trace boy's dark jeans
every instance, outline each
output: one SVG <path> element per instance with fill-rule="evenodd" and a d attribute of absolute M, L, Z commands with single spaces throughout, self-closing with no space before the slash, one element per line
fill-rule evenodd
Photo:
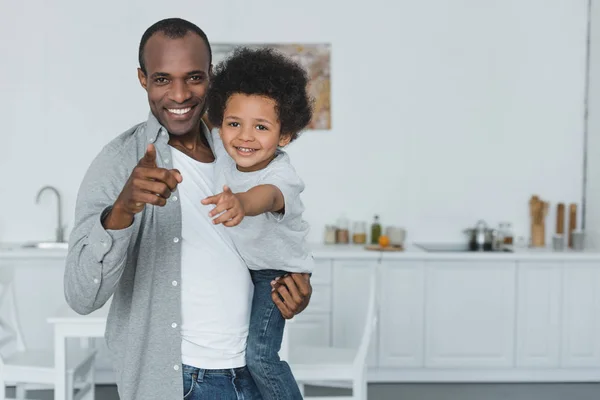
<path fill-rule="evenodd" d="M 272 288 L 270 282 L 277 277 L 284 276 L 288 272 L 277 270 L 250 270 L 255 289 L 252 305 L 246 356 L 247 366 L 264 399 L 265 400 L 301 400 L 302 396 L 288 364 L 280 359 L 278 353 L 280 351 L 285 323 L 285 320 L 271 298 Z"/>

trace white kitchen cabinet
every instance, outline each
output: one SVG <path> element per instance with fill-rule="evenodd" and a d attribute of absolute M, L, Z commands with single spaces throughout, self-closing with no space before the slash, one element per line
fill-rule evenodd
<path fill-rule="evenodd" d="M 323 259 L 315 258 L 315 264 L 313 273 L 311 277 L 311 285 L 331 285 L 332 275 L 332 259 L 327 258 Z"/>
<path fill-rule="evenodd" d="M 384 261 L 381 266 L 380 293 L 379 352 L 379 367 L 409 367 L 416 368 L 423 367 L 424 335 L 425 270 L 423 261 Z"/>
<path fill-rule="evenodd" d="M 412 250 L 385 253 L 367 252 L 360 246 L 331 246 L 315 250 L 316 267 L 312 278 L 313 294 L 309 307 L 290 323 L 290 346 L 309 345 L 358 348 L 365 326 L 369 274 L 377 273 L 377 293 L 379 301 L 378 324 L 372 338 L 368 356 L 369 380 L 376 382 L 534 382 L 546 381 L 581 382 L 600 381 L 600 253 L 554 252 L 537 249 L 505 254 L 463 253 L 425 253 Z M 65 303 L 62 289 L 64 258 L 50 252 L 47 260 L 39 252 L 0 252 L 0 268 L 17 265 L 16 288 L 22 325 L 27 343 L 36 348 L 52 349 L 52 331 L 45 319 Z M 99 383 L 113 383 L 114 379 L 103 341 L 99 339 L 100 349 L 96 371 Z"/>
<path fill-rule="evenodd" d="M 370 273 L 377 267 L 377 260 L 334 260 L 333 265 L 333 314 L 332 337 L 333 346 L 346 348 L 357 349 L 360 344 L 365 326 L 369 292 L 368 290 Z M 372 336 L 368 356 L 368 367 L 377 367 L 377 328 Z"/>
<path fill-rule="evenodd" d="M 508 367 L 513 364 L 514 335 L 515 283 L 515 262 L 493 261 L 488 262 L 474 261 L 426 261 L 425 316 L 425 367 L 438 368 L 457 367 L 461 368 L 470 367 L 481 368 Z"/>
<path fill-rule="evenodd" d="M 331 315 L 332 311 L 331 280 L 332 259 L 316 259 L 314 271 L 311 280 L 313 291 L 309 305 L 303 312 L 296 316 L 290 326 L 290 346 L 296 346 L 312 345 L 317 346 L 331 346 Z"/>
<path fill-rule="evenodd" d="M 526 368 L 540 368 L 559 367 L 560 361 L 560 340 L 561 284 L 562 262 L 537 262 L 518 262 L 518 278 L 517 297 L 518 301 L 517 312 L 517 328 L 516 332 L 517 346 L 517 355 L 516 366 Z"/>
<path fill-rule="evenodd" d="M 298 315 L 290 325 L 290 344 L 293 346 L 312 346 L 327 347 L 331 346 L 331 318 L 330 314 L 303 314 Z"/>
<path fill-rule="evenodd" d="M 326 285 L 320 284 L 319 285 L 312 283 L 313 290 L 310 301 L 308 306 L 298 317 L 305 315 L 321 314 L 325 314 L 330 315 L 332 307 L 331 302 L 331 292 L 332 290 L 330 285 Z"/>
<path fill-rule="evenodd" d="M 564 287 L 563 302 L 562 347 L 562 367 L 600 367 L 600 267 L 598 262 L 565 262 L 563 283 Z"/>

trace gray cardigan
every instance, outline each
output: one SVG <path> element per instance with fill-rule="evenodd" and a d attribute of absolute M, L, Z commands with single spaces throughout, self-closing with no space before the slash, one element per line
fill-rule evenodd
<path fill-rule="evenodd" d="M 123 133 L 106 145 L 90 166 L 79 189 L 76 207 L 74 228 L 70 237 L 64 280 L 66 301 L 79 314 L 87 314 L 101 307 L 114 295 L 108 317 L 105 338 L 112 357 L 121 400 L 140 399 L 182 400 L 183 394 L 181 359 L 181 339 L 179 326 L 181 322 L 181 293 L 180 289 L 181 267 L 181 210 L 176 190 L 163 208 L 146 205 L 145 210 L 135 216 L 133 224 L 128 228 L 117 231 L 105 230 L 101 222 L 119 194 L 133 169 L 144 154 L 148 143 L 154 143 L 157 151 L 157 166 L 173 169 L 167 132 L 150 112 L 148 120 Z M 203 132 L 212 145 L 211 136 L 203 123 Z"/>

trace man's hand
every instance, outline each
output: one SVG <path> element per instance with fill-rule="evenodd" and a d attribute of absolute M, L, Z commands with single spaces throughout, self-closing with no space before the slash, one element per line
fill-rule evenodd
<path fill-rule="evenodd" d="M 310 283 L 310 275 L 306 273 L 290 273 L 271 282 L 273 288 L 272 295 L 272 299 L 285 319 L 290 319 L 304 310 L 308 306 L 312 293 L 312 287 Z"/>
<path fill-rule="evenodd" d="M 205 205 L 213 204 L 217 206 L 208 214 L 212 218 L 217 216 L 219 217 L 213 219 L 213 223 L 216 224 L 222 223 L 224 226 L 231 227 L 238 225 L 246 215 L 243 203 L 240 197 L 232 192 L 228 186 L 223 186 L 223 192 L 216 195 L 205 198 L 200 202 Z"/>
<path fill-rule="evenodd" d="M 171 194 L 182 181 L 181 173 L 175 169 L 168 170 L 163 168 L 158 168 L 156 162 L 156 150 L 153 144 L 149 144 L 145 154 L 140 160 L 134 169 L 114 204 L 112 209 L 103 222 L 103 226 L 107 229 L 123 229 L 131 225 L 135 214 L 141 212 L 144 208 L 145 204 L 149 204 L 157 206 L 164 206 Z"/>

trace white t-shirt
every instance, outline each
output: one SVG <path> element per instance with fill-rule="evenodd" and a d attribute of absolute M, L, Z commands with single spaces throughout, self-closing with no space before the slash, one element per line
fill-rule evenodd
<path fill-rule="evenodd" d="M 289 157 L 284 151 L 279 151 L 274 159 L 264 169 L 252 172 L 242 172 L 237 169 L 235 162 L 226 151 L 216 128 L 212 133 L 216 163 L 214 192 L 221 193 L 224 185 L 228 185 L 233 193 L 244 192 L 258 185 L 269 184 L 276 186 L 283 194 L 285 205 L 285 214 L 267 213 L 251 217 L 246 216 L 240 224 L 227 230 L 235 245 L 248 267 L 253 270 L 276 269 L 291 272 L 313 272 L 314 260 L 306 241 L 306 237 L 309 232 L 309 225 L 302 217 L 304 206 L 299 196 L 304 189 L 304 184 L 289 161 Z"/>
<path fill-rule="evenodd" d="M 206 369 L 225 369 L 245 366 L 245 351 L 247 339 L 253 288 L 247 268 L 222 225 L 213 225 L 208 215 L 211 207 L 202 205 L 201 200 L 213 194 L 213 178 L 215 163 L 201 163 L 189 157 L 176 149 L 171 148 L 173 166 L 181 172 L 183 179 L 177 189 L 182 211 L 182 276 L 181 280 L 182 302 L 182 360 L 184 364 Z"/>

